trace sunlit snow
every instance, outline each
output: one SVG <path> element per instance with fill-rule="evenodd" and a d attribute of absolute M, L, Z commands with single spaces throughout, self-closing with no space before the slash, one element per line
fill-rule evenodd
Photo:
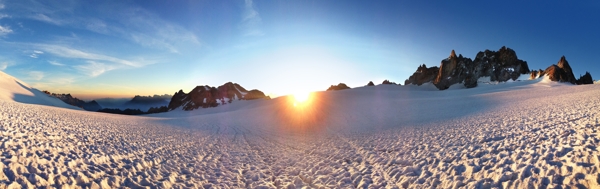
<path fill-rule="evenodd" d="M 529 186 L 559 188 L 567 186 L 597 188 L 599 175 L 598 131 L 600 112 L 600 85 L 588 85 L 578 86 L 553 82 L 542 79 L 494 84 L 481 83 L 476 88 L 439 91 L 426 84 L 419 86 L 382 85 L 337 91 L 312 93 L 310 103 L 302 108 L 294 108 L 292 97 L 285 96 L 269 100 L 237 101 L 226 106 L 188 111 L 179 110 L 145 116 L 130 116 L 107 114 L 21 103 L 6 97 L 0 99 L 0 161 L 0 187 L 33 187 L 134 188 L 145 187 L 156 188 L 387 188 L 451 188 L 463 186 L 470 188 L 528 188 Z"/>

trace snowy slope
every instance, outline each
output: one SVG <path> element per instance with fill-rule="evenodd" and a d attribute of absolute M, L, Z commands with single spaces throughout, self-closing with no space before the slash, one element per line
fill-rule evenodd
<path fill-rule="evenodd" d="M 0 161 L 0 185 L 27 186 L 69 186 L 111 188 L 125 187 L 134 188 L 144 186 L 163 188 L 394 188 L 521 188 L 535 187 L 552 188 L 582 187 L 597 188 L 600 162 L 600 152 L 595 149 L 600 143 L 598 136 L 600 109 L 600 85 L 566 85 L 541 79 L 536 80 L 485 85 L 481 83 L 477 88 L 440 91 L 424 86 L 400 86 L 384 85 L 337 91 L 314 93 L 311 105 L 294 107 L 287 96 L 269 100 L 243 101 L 225 106 L 188 112 L 176 111 L 146 116 L 128 116 L 69 110 L 1 101 L 0 118 Z"/>
<path fill-rule="evenodd" d="M 29 86 L 25 83 L 5 73 L 0 71 L 0 100 L 7 101 L 11 101 L 32 104 L 36 104 L 43 105 L 60 107 L 72 109 L 80 109 L 73 106 L 65 103 L 59 99 L 49 96 L 42 92 Z"/>

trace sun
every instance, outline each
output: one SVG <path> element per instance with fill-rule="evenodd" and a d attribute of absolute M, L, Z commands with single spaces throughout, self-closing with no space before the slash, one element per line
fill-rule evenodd
<path fill-rule="evenodd" d="M 302 93 L 297 93 L 293 94 L 294 100 L 294 106 L 298 106 L 298 105 L 306 103 L 310 98 L 310 93 L 306 92 L 300 92 Z"/>

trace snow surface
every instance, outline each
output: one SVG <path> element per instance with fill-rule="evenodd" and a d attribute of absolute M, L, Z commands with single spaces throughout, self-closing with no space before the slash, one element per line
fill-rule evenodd
<path fill-rule="evenodd" d="M 52 106 L 67 108 L 72 109 L 81 109 L 74 106 L 65 103 L 59 99 L 48 95 L 38 90 L 31 87 L 25 83 L 16 78 L 5 73 L 0 71 L 0 100 L 18 102 L 30 104 L 34 104 Z"/>
<path fill-rule="evenodd" d="M 308 105 L 292 107 L 291 97 L 281 97 L 270 100 L 240 101 L 226 106 L 190 111 L 179 110 L 145 116 L 129 116 L 70 110 L 53 107 L 23 104 L 4 99 L 0 100 L 0 176 L 0 187 L 24 187 L 117 188 L 121 187 L 184 188 L 454 188 L 463 186 L 467 188 L 557 188 L 576 187 L 598 188 L 600 157 L 599 146 L 600 85 L 566 85 L 543 78 L 536 80 L 486 85 L 468 89 L 439 91 L 426 84 L 419 86 L 378 85 L 345 90 L 313 93 Z"/>

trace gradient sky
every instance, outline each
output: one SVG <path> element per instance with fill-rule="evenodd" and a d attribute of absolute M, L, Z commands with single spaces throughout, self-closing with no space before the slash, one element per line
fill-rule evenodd
<path fill-rule="evenodd" d="M 39 89 L 59 93 L 70 93 L 79 98 L 116 97 L 130 97 L 135 95 L 172 94 L 182 88 L 186 93 L 198 85 L 217 86 L 229 81 L 236 82 L 248 89 L 258 89 L 275 96 L 306 91 L 324 90 L 330 85 L 343 82 L 352 87 L 365 85 L 370 81 L 381 83 L 385 78 L 401 84 L 415 71 L 418 65 L 439 66 L 441 60 L 447 57 L 452 49 L 469 58 L 486 49 L 497 50 L 504 45 L 514 49 L 520 59 L 527 61 L 532 69 L 543 69 L 558 62 L 562 54 L 566 56 L 577 77 L 588 70 L 596 80 L 600 77 L 599 47 L 600 41 L 600 3 L 596 1 L 500 1 L 485 2 L 477 1 L 347 1 L 260 1 L 256 0 L 174 1 L 48 1 L 21 0 L 17 1 L 0 1 L 0 69 Z"/>

